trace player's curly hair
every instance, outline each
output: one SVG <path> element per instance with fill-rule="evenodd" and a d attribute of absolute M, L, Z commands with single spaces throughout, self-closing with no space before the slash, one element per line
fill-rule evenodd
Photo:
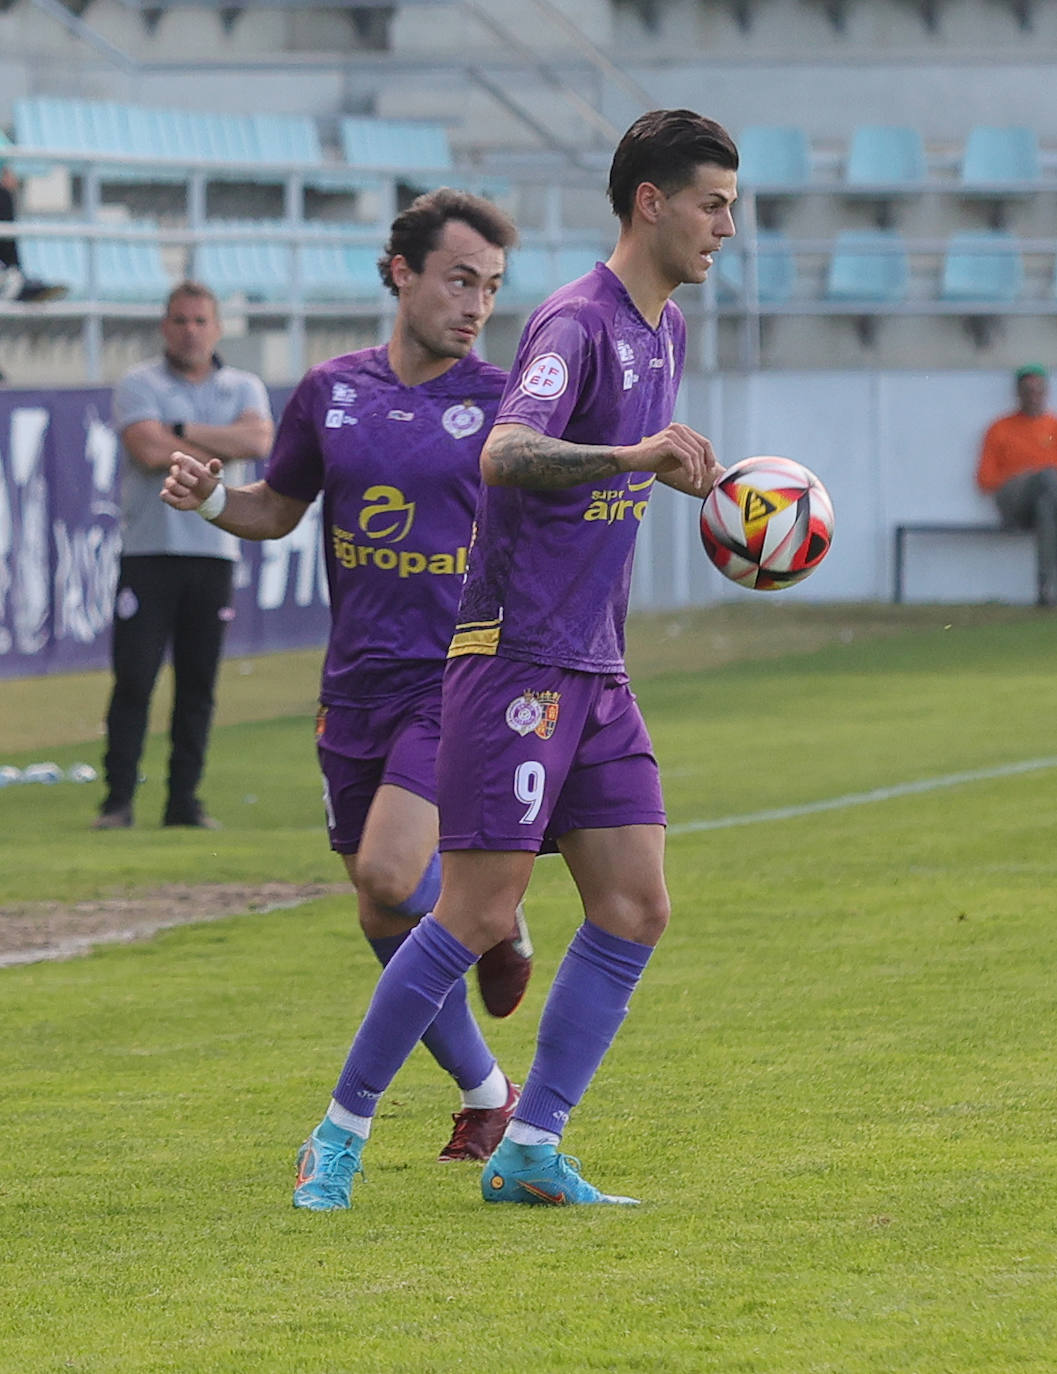
<path fill-rule="evenodd" d="M 644 182 L 651 182 L 666 194 L 671 194 L 690 184 L 700 164 L 713 164 L 729 170 L 737 170 L 739 163 L 738 149 L 729 133 L 717 122 L 686 109 L 662 109 L 648 112 L 639 117 L 626 132 L 616 149 L 610 168 L 608 195 L 614 213 L 625 223 L 630 223 L 636 188 Z"/>
<path fill-rule="evenodd" d="M 493 203 L 483 198 L 461 190 L 443 187 L 419 196 L 393 220 L 383 254 L 377 262 L 383 283 L 393 296 L 400 294 L 392 276 L 391 266 L 394 256 L 402 256 L 415 273 L 423 271 L 426 255 L 437 247 L 444 225 L 453 220 L 465 223 L 493 245 L 508 250 L 516 244 L 518 235 L 514 221 Z"/>

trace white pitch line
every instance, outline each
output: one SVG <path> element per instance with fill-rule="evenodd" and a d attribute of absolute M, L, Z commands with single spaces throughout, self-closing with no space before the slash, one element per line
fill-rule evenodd
<path fill-rule="evenodd" d="M 939 776 L 803 804 L 707 820 L 697 820 L 669 826 L 668 833 L 672 835 L 688 834 L 793 818 L 816 813 L 843 809 L 980 781 L 1057 768 L 1057 757 L 1045 757 L 981 769 Z"/>

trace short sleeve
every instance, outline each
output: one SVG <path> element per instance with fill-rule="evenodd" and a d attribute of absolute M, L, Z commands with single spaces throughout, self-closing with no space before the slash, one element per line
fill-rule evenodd
<path fill-rule="evenodd" d="M 267 484 L 280 494 L 310 503 L 323 486 L 323 460 L 317 427 L 312 421 L 311 382 L 306 377 L 296 389 L 285 407 L 264 477 Z"/>
<path fill-rule="evenodd" d="M 561 437 L 577 407 L 580 396 L 587 389 L 592 362 L 587 331 L 577 318 L 559 314 L 529 325 L 521 342 L 496 418 L 496 424 L 521 424 L 552 437 Z"/>
<path fill-rule="evenodd" d="M 271 408 L 267 390 L 262 380 L 253 373 L 245 373 L 243 380 L 243 400 L 241 411 L 252 410 L 271 420 Z"/>
<path fill-rule="evenodd" d="M 162 420 L 161 396 L 149 372 L 138 367 L 127 374 L 116 384 L 112 399 L 111 422 L 116 432 L 120 434 L 131 425 L 146 420 Z"/>

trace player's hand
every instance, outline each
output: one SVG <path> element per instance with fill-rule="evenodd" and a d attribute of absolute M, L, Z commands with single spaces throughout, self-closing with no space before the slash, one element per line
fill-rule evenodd
<path fill-rule="evenodd" d="M 177 450 L 173 452 L 171 464 L 160 494 L 162 501 L 176 509 L 186 511 L 195 511 L 215 489 L 223 466 L 222 462 L 215 458 L 204 464 L 194 457 Z"/>
<path fill-rule="evenodd" d="M 621 471 L 652 471 L 664 478 L 666 482 L 690 494 L 705 497 L 724 470 L 717 460 L 710 440 L 683 424 L 673 422 L 663 430 L 642 440 L 637 444 L 617 449 Z"/>

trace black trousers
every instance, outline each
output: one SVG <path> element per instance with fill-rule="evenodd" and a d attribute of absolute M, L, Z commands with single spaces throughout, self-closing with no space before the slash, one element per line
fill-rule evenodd
<path fill-rule="evenodd" d="M 0 236 L 0 269 L 5 269 L 9 267 L 20 267 L 20 262 L 17 241 L 12 237 L 6 235 Z M 13 222 L 15 218 L 15 208 L 13 196 L 7 187 L 0 186 L 0 224 Z"/>
<path fill-rule="evenodd" d="M 193 819 L 213 712 L 215 684 L 230 605 L 234 565 L 230 560 L 211 557 L 164 555 L 130 555 L 121 558 L 113 627 L 112 652 L 114 684 L 107 717 L 107 746 L 104 763 L 108 792 L 103 809 L 113 810 L 130 805 L 135 791 L 153 689 L 167 650 L 171 651 L 174 679 L 166 819 L 179 822 Z"/>

